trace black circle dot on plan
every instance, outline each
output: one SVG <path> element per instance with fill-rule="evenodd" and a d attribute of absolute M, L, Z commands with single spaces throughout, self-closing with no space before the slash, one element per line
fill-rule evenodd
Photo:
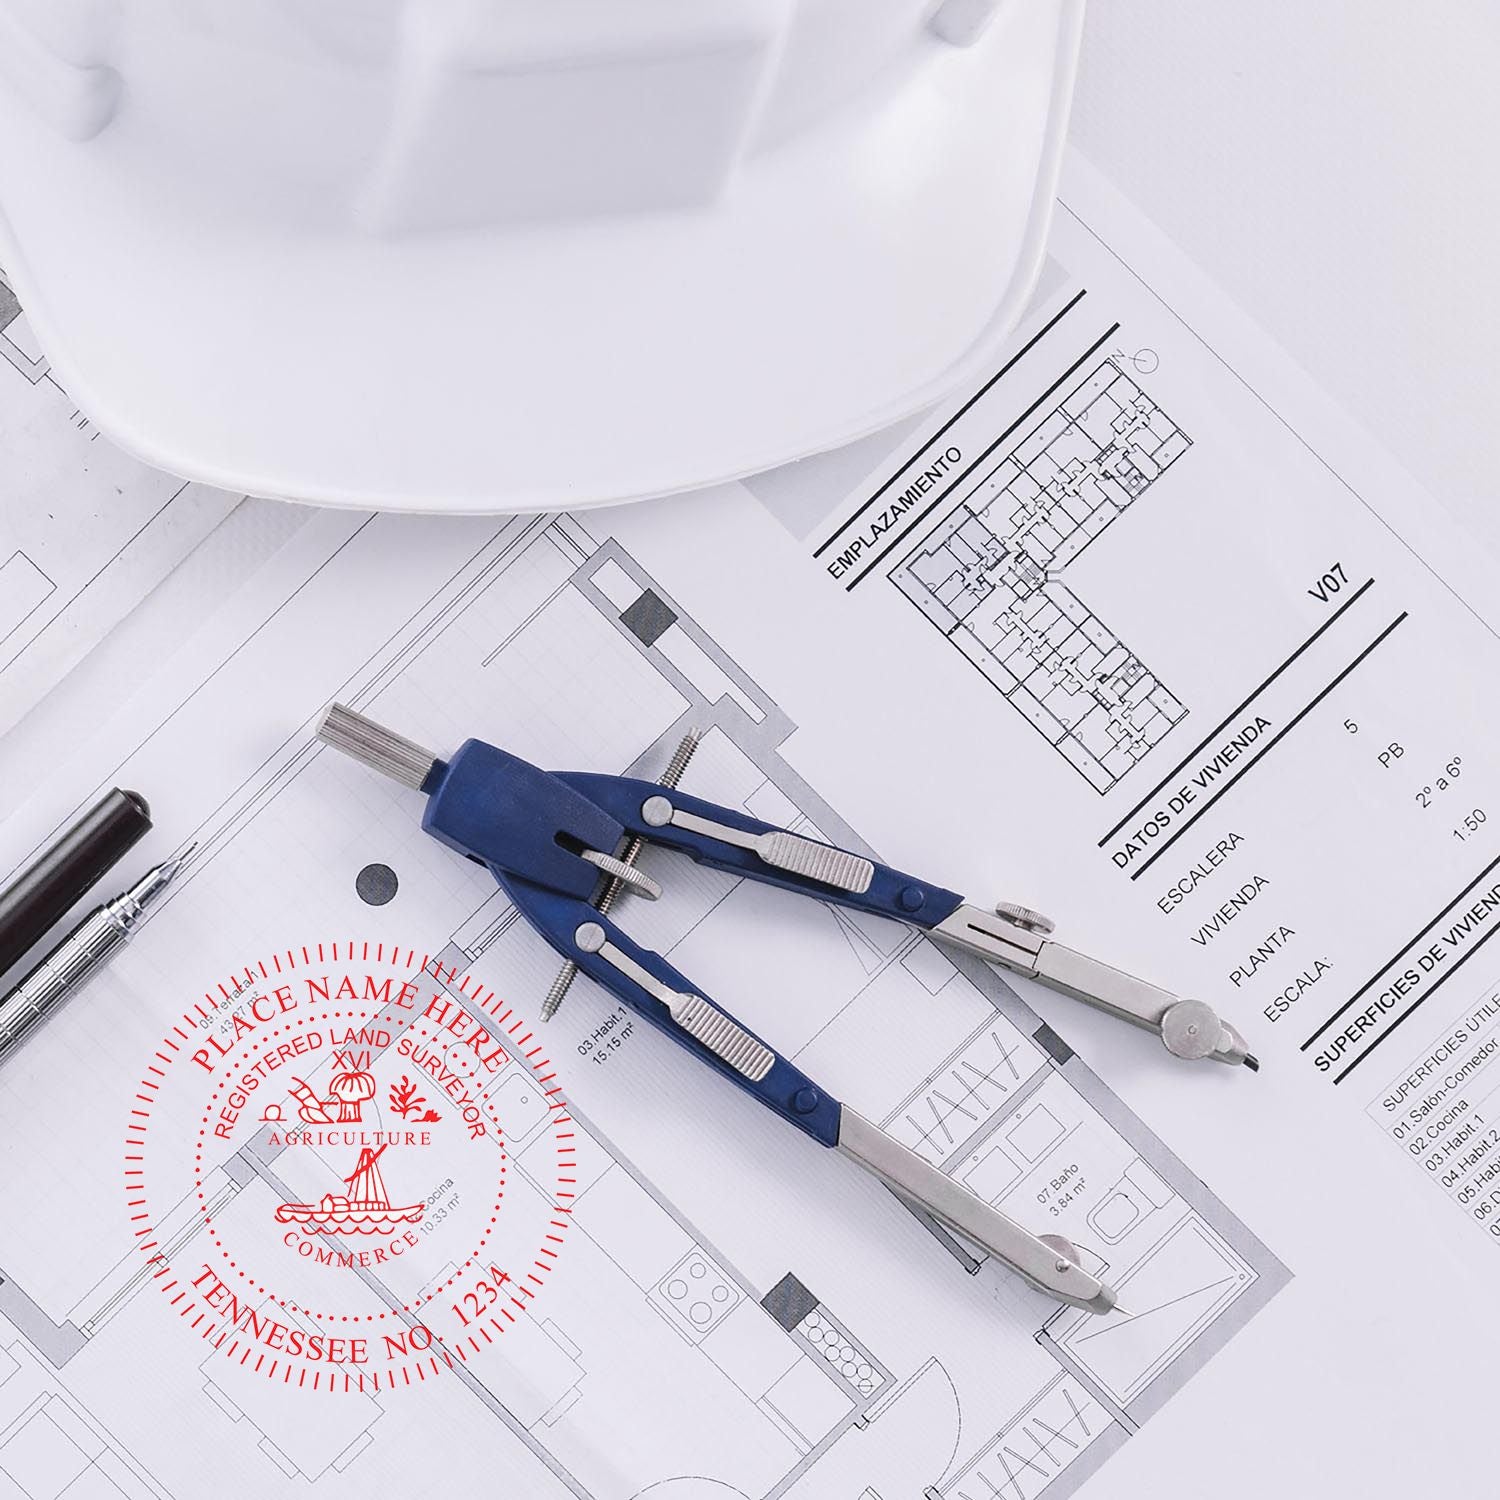
<path fill-rule="evenodd" d="M 361 900 L 372 906 L 382 906 L 393 899 L 398 889 L 398 880 L 396 874 L 388 865 L 381 863 L 371 863 L 361 869 L 356 878 L 356 891 Z"/>

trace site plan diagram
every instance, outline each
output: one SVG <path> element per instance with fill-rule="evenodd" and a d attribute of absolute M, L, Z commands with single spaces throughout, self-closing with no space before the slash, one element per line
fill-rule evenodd
<path fill-rule="evenodd" d="M 1178 699 L 1065 582 L 1065 568 L 1188 450 L 1192 442 L 1115 359 L 1103 361 L 1029 430 L 967 493 L 959 504 L 889 575 L 896 586 L 1100 794 L 1106 793 L 1188 713 Z"/>
<path fill-rule="evenodd" d="M 1102 1317 L 1058 1307 L 779 1122 L 640 1024 L 599 1062 L 586 1054 L 613 1027 L 614 1004 L 582 981 L 547 1030 L 577 1134 L 577 1200 L 568 1241 L 529 1319 L 449 1378 L 408 1390 L 307 1399 L 216 1353 L 178 1324 L 124 1235 L 118 1173 L 122 1059 L 147 1058 L 175 1003 L 172 976 L 208 963 L 226 909 L 253 931 L 401 932 L 534 1016 L 557 961 L 487 876 L 420 833 L 410 794 L 312 742 L 307 727 L 330 696 L 437 745 L 484 737 L 544 766 L 656 775 L 685 728 L 706 731 L 685 788 L 813 836 L 872 852 L 783 755 L 797 725 L 627 549 L 591 525 L 544 517 L 423 533 L 448 560 L 412 593 L 400 518 L 358 521 L 298 585 L 256 593 L 254 619 L 187 701 L 150 708 L 132 765 L 184 767 L 204 853 L 128 955 L 37 1039 L 0 1099 L 0 1126 L 15 1146 L 0 1172 L 7 1203 L 53 1201 L 58 1211 L 9 1221 L 0 1271 L 0 1496 L 231 1497 L 518 1494 L 600 1500 L 1056 1500 L 1074 1490 L 1287 1283 L 1288 1271 L 993 972 L 895 924 L 809 902 L 648 850 L 642 866 L 666 886 L 660 902 L 626 901 L 619 919 L 797 1062 L 930 1161 L 1027 1224 L 1068 1235 L 1129 1309 Z M 513 1193 L 540 1192 L 547 1115 L 517 1062 L 500 1070 L 491 1102 L 504 1115 Z M 278 1158 L 263 1138 L 214 1162 L 214 1214 L 224 1222 L 269 1222 Z M 249 773 L 221 771 L 205 736 L 229 714 L 280 719 Z M 312 618 L 346 620 L 358 647 L 319 677 L 322 646 L 303 633 Z M 212 1252 L 191 1199 L 164 1226 L 180 1263 Z M 401 599 L 399 622 L 361 640 L 359 621 L 386 620 L 358 580 L 379 575 Z M 101 1097 L 93 1112 L 50 1108 L 56 1071 Z M 88 1041 L 88 1016 L 120 1018 L 108 1046 Z M 348 1170 L 330 1153 L 326 1183 Z"/>

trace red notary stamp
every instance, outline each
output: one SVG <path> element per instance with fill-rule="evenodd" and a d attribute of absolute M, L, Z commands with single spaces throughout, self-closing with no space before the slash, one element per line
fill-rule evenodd
<path fill-rule="evenodd" d="M 277 1382 L 317 1390 L 375 1390 L 426 1380 L 476 1358 L 522 1317 L 554 1268 L 568 1229 L 574 1189 L 574 1132 L 556 1076 L 530 1026 L 483 985 L 414 951 L 381 944 L 338 942 L 288 949 L 249 966 L 189 1008 L 154 1053 L 141 1082 L 126 1139 L 125 1180 L 132 1229 L 157 1285 L 186 1326 L 232 1360 Z"/>

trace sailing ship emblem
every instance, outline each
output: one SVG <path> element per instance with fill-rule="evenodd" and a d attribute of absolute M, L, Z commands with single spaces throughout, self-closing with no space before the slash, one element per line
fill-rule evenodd
<path fill-rule="evenodd" d="M 414 1224 L 421 1221 L 425 1205 L 391 1206 L 377 1159 L 389 1148 L 383 1143 L 376 1149 L 362 1147 L 354 1172 L 344 1180 L 347 1194 L 325 1194 L 316 1204 L 284 1203 L 275 1210 L 275 1221 L 284 1224 L 296 1224 L 313 1233 L 364 1235 L 389 1233 L 401 1224 Z"/>

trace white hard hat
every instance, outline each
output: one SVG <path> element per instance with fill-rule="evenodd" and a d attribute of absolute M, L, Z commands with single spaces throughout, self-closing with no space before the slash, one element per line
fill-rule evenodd
<path fill-rule="evenodd" d="M 986 367 L 1021 310 L 1040 262 L 1074 69 L 1083 0 L 0 0 L 0 257 L 63 384 L 106 433 L 153 464 L 229 489 L 358 506 L 477 511 L 570 508 L 702 486 L 846 443 L 927 405 Z"/>

